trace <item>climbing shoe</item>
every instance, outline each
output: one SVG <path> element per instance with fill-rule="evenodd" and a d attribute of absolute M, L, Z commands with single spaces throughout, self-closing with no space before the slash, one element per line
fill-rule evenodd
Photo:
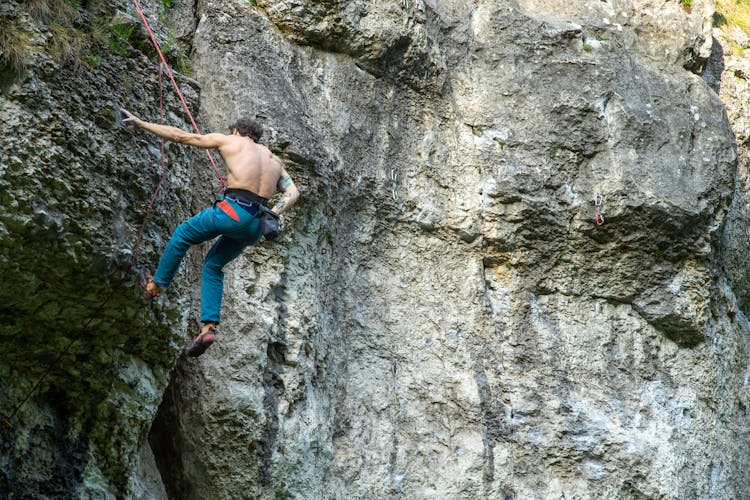
<path fill-rule="evenodd" d="M 203 354 L 212 343 L 214 342 L 216 333 L 215 330 L 216 329 L 215 325 L 209 325 L 208 329 L 197 337 L 187 350 L 187 356 L 192 357 L 197 357 Z"/>

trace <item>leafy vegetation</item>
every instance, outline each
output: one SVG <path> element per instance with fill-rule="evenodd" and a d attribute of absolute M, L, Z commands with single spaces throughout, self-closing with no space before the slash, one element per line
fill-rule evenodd
<path fill-rule="evenodd" d="M 716 13 L 714 17 L 715 24 L 719 27 L 723 25 L 735 26 L 741 29 L 750 37 L 750 0 L 715 0 L 715 7 Z"/>
<path fill-rule="evenodd" d="M 70 22 L 75 16 L 79 7 L 78 3 L 66 0 L 25 0 L 23 4 L 28 13 L 35 19 L 46 23 L 55 20 L 62 22 Z"/>
<path fill-rule="evenodd" d="M 102 60 L 100 56 L 94 55 L 88 55 L 83 57 L 84 62 L 85 62 L 90 66 L 95 69 L 99 68 L 101 66 Z"/>
<path fill-rule="evenodd" d="M 750 0 L 716 0 L 715 5 L 715 12 L 713 17 L 715 26 L 720 27 L 735 27 L 741 30 L 746 36 L 750 37 Z M 728 39 L 727 42 L 735 55 L 742 55 L 747 47 L 743 47 L 735 41 Z"/>
<path fill-rule="evenodd" d="M 33 53 L 34 47 L 31 41 L 31 34 L 25 30 L 21 29 L 17 22 L 2 20 L 3 21 L 0 25 L 0 62 L 17 69 L 22 68 L 25 59 Z"/>
<path fill-rule="evenodd" d="M 82 28 L 85 23 L 82 13 L 82 6 L 75 0 L 23 0 L 21 4 L 22 10 L 11 11 L 0 19 L 0 67 L 9 66 L 20 71 L 29 61 L 29 56 L 46 51 L 57 61 L 80 63 L 84 61 L 83 54 L 84 50 L 91 45 L 91 34 Z M 91 0 L 87 2 L 93 6 L 98 4 L 98 0 Z M 46 46 L 42 45 L 45 39 L 37 34 L 46 35 Z"/>
<path fill-rule="evenodd" d="M 130 39 L 137 28 L 136 24 L 130 24 L 125 23 L 113 25 L 110 29 L 111 35 L 109 39 L 109 46 L 111 51 L 116 54 L 122 56 L 126 56 L 130 43 Z"/>
<path fill-rule="evenodd" d="M 78 65 L 86 65 L 95 69 L 100 67 L 104 59 L 111 55 L 126 57 L 138 50 L 156 57 L 148 38 L 138 36 L 139 23 L 125 15 L 114 17 L 113 5 L 105 0 L 20 0 L 20 9 L 4 10 L 0 17 L 0 72 L 21 70 L 33 61 L 36 54 L 46 53 L 56 61 Z M 179 49 L 173 33 L 168 33 L 167 39 L 161 43 L 164 54 L 170 56 L 176 70 L 188 75 L 191 71 L 190 58 Z M 175 6 L 178 0 L 161 0 L 159 15 L 162 22 L 167 24 L 164 10 Z"/>
<path fill-rule="evenodd" d="M 53 58 L 63 61 L 70 61 L 77 62 L 81 60 L 80 56 L 82 53 L 87 43 L 87 39 L 86 35 L 79 31 L 59 24 L 55 24 L 50 27 L 53 36 L 51 41 L 50 52 Z"/>

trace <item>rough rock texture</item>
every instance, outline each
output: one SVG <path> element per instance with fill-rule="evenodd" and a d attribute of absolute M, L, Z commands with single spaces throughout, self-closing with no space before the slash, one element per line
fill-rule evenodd
<path fill-rule="evenodd" d="M 732 209 L 725 225 L 724 236 L 724 244 L 727 249 L 724 268 L 741 308 L 746 311 L 750 305 L 750 267 L 746 266 L 748 253 L 750 250 L 750 215 L 748 211 L 748 195 L 750 188 L 748 177 L 748 141 L 750 137 L 750 111 L 746 97 L 750 91 L 750 63 L 746 58 L 733 54 L 730 42 L 740 47 L 746 47 L 750 42 L 745 34 L 738 30 L 720 26 L 715 30 L 714 37 L 715 52 L 708 63 L 704 77 L 709 84 L 713 86 L 727 106 L 728 113 L 738 146 L 739 158 L 737 179 Z"/>
<path fill-rule="evenodd" d="M 396 1 L 234 0 L 178 0 L 170 9 L 151 2 L 147 9 L 161 39 L 191 55 L 192 76 L 201 83 L 201 114 L 213 130 L 223 130 L 239 113 L 252 112 L 268 128 L 264 141 L 285 161 L 302 193 L 279 242 L 255 247 L 228 266 L 220 340 L 197 361 L 179 357 L 153 424 L 149 429 L 185 331 L 195 333 L 195 307 L 187 313 L 203 248 L 193 250 L 176 287 L 152 306 L 140 309 L 136 290 L 123 276 L 146 199 L 157 182 L 157 142 L 115 129 L 110 111 L 115 101 L 133 102 L 138 112 L 156 119 L 154 62 L 140 31 L 118 51 L 100 58 L 100 67 L 62 65 L 40 50 L 23 72 L 3 66 L 0 81 L 1 148 L 0 263 L 7 287 L 2 296 L 1 395 L 0 491 L 13 497 L 282 498 L 750 498 L 750 445 L 747 384 L 750 278 L 744 260 L 750 249 L 747 165 L 747 62 L 730 54 L 722 33 L 711 28 L 712 2 L 667 0 L 400 0 Z M 174 223 L 206 203 L 211 173 L 182 147 L 170 149 L 175 173 L 150 222 L 141 262 L 153 263 Z M 5 2 L 0 13 L 30 27 L 39 48 L 50 38 L 44 23 L 32 23 L 16 2 Z M 101 17 L 128 26 L 129 6 L 119 4 Z M 187 129 L 172 97 L 169 121 Z M 43 381 L 27 403 L 17 407 L 38 379 Z M 593 223 L 599 209 L 606 223 Z"/>
<path fill-rule="evenodd" d="M 147 470 L 156 470 L 141 458 L 151 454 L 143 446 L 183 340 L 188 309 L 185 294 L 177 293 L 167 301 L 147 305 L 142 302 L 135 272 L 129 266 L 143 215 L 161 173 L 158 141 L 127 132 L 115 123 L 115 111 L 120 104 L 149 119 L 158 120 L 159 98 L 156 61 L 125 4 L 98 4 L 78 11 L 68 27 L 31 15 L 31 6 L 10 1 L 0 5 L 0 37 L 27 41 L 25 60 L 13 67 L 0 57 L 0 269 L 3 285 L 0 294 L 0 423 L 0 498 L 112 498 L 148 488 Z M 175 223 L 189 212 L 191 197 L 190 180 L 197 153 L 170 146 L 163 194 L 158 197 L 139 249 L 138 264 L 153 263 Z M 62 32 L 69 39 L 85 39 L 81 52 L 69 58 L 52 57 Z M 165 92 L 167 121 L 185 128 L 174 93 Z M 189 85 L 182 86 L 194 108 L 198 106 L 197 92 Z M 124 27 L 134 27 L 129 40 L 119 37 Z"/>
<path fill-rule="evenodd" d="M 150 436 L 168 493 L 174 498 L 239 497 L 356 498 L 741 498 L 750 496 L 747 371 L 748 237 L 744 173 L 736 177 L 737 147 L 715 82 L 696 75 L 708 67 L 722 81 L 720 46 L 712 42 L 710 2 L 693 1 L 690 9 L 675 1 L 365 1 L 260 0 L 256 2 L 203 0 L 195 5 L 178 2 L 176 17 L 197 19 L 192 47 L 194 76 L 203 84 L 202 113 L 216 130 L 244 111 L 257 115 L 268 127 L 266 142 L 284 159 L 303 193 L 280 242 L 250 250 L 229 267 L 221 341 L 197 361 L 180 361 Z M 605 225 L 593 224 L 598 194 Z"/>

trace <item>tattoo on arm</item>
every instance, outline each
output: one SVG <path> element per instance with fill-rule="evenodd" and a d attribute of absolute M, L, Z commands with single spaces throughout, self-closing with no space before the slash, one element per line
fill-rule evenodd
<path fill-rule="evenodd" d="M 279 190 L 284 191 L 289 188 L 292 184 L 292 180 L 290 176 L 288 175 L 283 175 L 283 176 L 279 178 L 277 185 L 279 189 Z"/>
<path fill-rule="evenodd" d="M 299 195 L 299 192 L 290 176 L 286 171 L 282 171 L 282 174 L 277 183 L 277 188 L 283 193 L 273 209 L 276 213 L 281 214 L 295 203 Z"/>
<path fill-rule="evenodd" d="M 289 198 L 285 194 L 277 203 L 274 207 L 275 211 L 279 212 L 283 211 L 283 210 L 286 205 L 286 199 Z"/>

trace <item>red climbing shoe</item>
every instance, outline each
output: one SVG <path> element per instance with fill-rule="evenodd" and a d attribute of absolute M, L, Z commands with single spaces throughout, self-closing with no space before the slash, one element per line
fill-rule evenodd
<path fill-rule="evenodd" d="M 216 333 L 215 333 L 216 325 L 212 324 L 208 324 L 207 329 L 200 334 L 194 341 L 187 351 L 187 355 L 190 357 L 197 357 L 203 354 L 212 343 L 214 342 Z"/>
<path fill-rule="evenodd" d="M 140 271 L 141 279 L 140 283 L 144 290 L 143 295 L 144 300 L 150 300 L 161 295 L 159 286 L 155 283 L 151 274 L 149 270 L 145 269 Z"/>

